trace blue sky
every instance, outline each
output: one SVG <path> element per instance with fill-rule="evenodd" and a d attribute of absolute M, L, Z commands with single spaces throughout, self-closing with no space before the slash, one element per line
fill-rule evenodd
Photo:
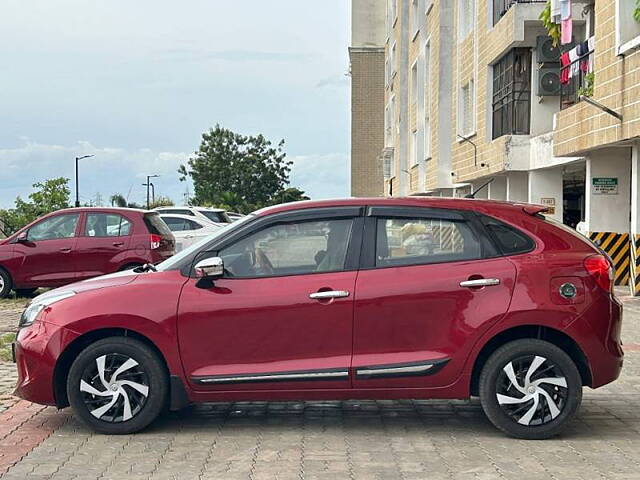
<path fill-rule="evenodd" d="M 191 0 L 180 2 L 165 0 L 47 0 L 4 0 L 0 23 L 0 207 L 10 207 L 16 195 L 27 196 L 31 183 L 55 176 L 73 177 L 73 157 L 91 153 L 97 156 L 81 162 L 81 199 L 88 202 L 99 191 L 104 198 L 118 192 L 139 203 L 145 198 L 144 176 L 158 173 L 156 192 L 180 201 L 187 185 L 178 181 L 177 169 L 199 146 L 201 133 L 216 123 L 244 134 L 262 133 L 275 142 L 284 137 L 289 158 L 294 161 L 291 183 L 307 191 L 314 199 L 349 195 L 349 80 L 348 76 L 349 4 L 346 0 L 301 1 L 297 0 Z"/>

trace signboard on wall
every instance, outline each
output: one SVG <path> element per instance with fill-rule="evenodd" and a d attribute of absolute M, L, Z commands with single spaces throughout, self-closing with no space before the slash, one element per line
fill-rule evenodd
<path fill-rule="evenodd" d="M 618 177 L 592 177 L 592 193 L 595 195 L 618 195 Z"/>
<path fill-rule="evenodd" d="M 541 204 L 547 207 L 548 209 L 547 213 L 551 215 L 555 215 L 556 200 L 554 197 L 550 197 L 544 198 L 545 197 L 541 198 Z"/>

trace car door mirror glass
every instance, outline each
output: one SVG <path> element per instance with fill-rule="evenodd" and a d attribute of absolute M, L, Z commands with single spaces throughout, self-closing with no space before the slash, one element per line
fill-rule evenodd
<path fill-rule="evenodd" d="M 200 261 L 195 265 L 194 269 L 195 277 L 201 279 L 214 279 L 222 277 L 224 273 L 224 263 L 221 257 L 212 257 Z"/>
<path fill-rule="evenodd" d="M 15 242 L 18 243 L 24 243 L 28 241 L 28 231 L 23 231 L 25 232 L 22 232 L 16 237 Z"/>

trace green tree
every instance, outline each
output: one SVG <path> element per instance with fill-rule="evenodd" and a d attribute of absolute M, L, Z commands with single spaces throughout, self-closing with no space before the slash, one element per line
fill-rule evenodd
<path fill-rule="evenodd" d="M 5 234 L 10 235 L 29 223 L 43 215 L 61 209 L 69 207 L 70 190 L 68 185 L 69 179 L 60 177 L 33 184 L 35 191 L 29 194 L 29 201 L 25 201 L 19 195 L 16 199 L 14 208 L 6 210 L 0 210 L 0 218 L 2 218 L 4 225 Z"/>
<path fill-rule="evenodd" d="M 169 206 L 173 206 L 175 205 L 173 201 L 169 198 L 164 196 L 158 196 L 154 201 L 150 203 L 149 209 L 153 209 L 155 208 Z"/>
<path fill-rule="evenodd" d="M 130 208 L 143 209 L 144 207 L 134 202 L 130 202 L 121 194 L 117 193 L 112 195 L 111 195 L 109 199 L 112 206 L 122 208 Z"/>
<path fill-rule="evenodd" d="M 292 163 L 286 159 L 283 139 L 275 146 L 262 135 L 252 136 L 241 135 L 217 125 L 203 134 L 201 145 L 193 158 L 179 168 L 180 180 L 186 180 L 189 176 L 193 182 L 195 191 L 191 203 L 197 205 L 222 206 L 228 209 L 244 213 L 269 205 L 280 202 L 281 195 L 288 189 L 290 172 Z"/>

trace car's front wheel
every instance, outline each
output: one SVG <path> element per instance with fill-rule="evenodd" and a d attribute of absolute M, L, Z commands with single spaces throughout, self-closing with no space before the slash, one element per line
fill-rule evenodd
<path fill-rule="evenodd" d="M 162 361 L 150 347 L 140 341 L 127 337 L 110 337 L 98 341 L 88 346 L 77 356 L 70 369 L 67 381 L 67 392 L 69 401 L 74 411 L 85 423 L 98 432 L 110 434 L 126 434 L 135 432 L 144 428 L 157 418 L 167 404 L 168 388 L 167 373 Z"/>
<path fill-rule="evenodd" d="M 548 342 L 535 339 L 521 339 L 509 343 L 501 347 L 493 353 L 484 366 L 480 377 L 479 388 L 481 404 L 489 420 L 498 428 L 511 436 L 524 439 L 545 439 L 558 434 L 574 416 L 580 405 L 582 397 L 582 381 L 576 365 L 566 353 L 558 347 Z"/>

